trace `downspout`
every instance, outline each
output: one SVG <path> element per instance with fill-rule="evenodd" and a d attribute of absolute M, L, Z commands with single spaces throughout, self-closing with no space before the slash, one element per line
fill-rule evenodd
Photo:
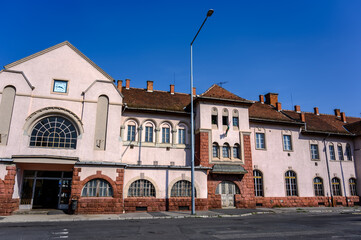
<path fill-rule="evenodd" d="M 331 199 L 331 204 L 328 205 L 334 207 L 333 203 L 333 199 L 332 184 L 330 174 L 329 163 L 328 159 L 326 143 L 325 144 L 326 139 L 330 136 L 330 133 L 328 133 L 328 134 L 323 140 L 324 146 L 324 150 L 326 159 L 326 163 L 328 176 L 329 184 L 329 188 Z"/>

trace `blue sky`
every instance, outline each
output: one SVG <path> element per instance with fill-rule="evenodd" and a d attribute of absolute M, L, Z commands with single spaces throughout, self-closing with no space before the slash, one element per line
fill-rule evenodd
<path fill-rule="evenodd" d="M 361 116 L 360 92 L 361 88 L 361 1 L 356 0 L 340 1 L 329 0 L 305 1 L 274 0 L 224 1 L 90 1 L 42 1 L 6 1 L 2 3 L 0 45 L 0 65 L 5 65 L 56 44 L 68 40 L 115 79 L 131 78 L 131 86 L 144 88 L 147 80 L 153 80 L 155 89 L 169 91 L 169 84 L 175 83 L 177 92 L 189 92 L 190 60 L 190 50 L 189 45 L 209 9 L 213 8 L 215 12 L 208 20 L 194 44 L 194 74 L 197 93 L 203 92 L 214 83 L 228 82 L 222 86 L 242 97 L 252 100 L 258 100 L 258 95 L 273 92 L 279 93 L 279 100 L 285 109 L 293 109 L 293 105 L 301 105 L 302 111 L 313 111 L 313 107 L 319 107 L 321 113 L 333 114 L 333 108 L 339 108 L 349 116 Z"/>

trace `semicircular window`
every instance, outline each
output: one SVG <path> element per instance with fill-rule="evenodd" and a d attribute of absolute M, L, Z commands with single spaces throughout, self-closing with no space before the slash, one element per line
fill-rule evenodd
<path fill-rule="evenodd" d="M 30 141 L 30 146 L 38 147 L 59 148 L 66 148 L 75 149 L 77 141 L 77 131 L 74 125 L 70 121 L 65 118 L 58 116 L 51 116 L 43 119 L 36 123 L 32 131 Z"/>

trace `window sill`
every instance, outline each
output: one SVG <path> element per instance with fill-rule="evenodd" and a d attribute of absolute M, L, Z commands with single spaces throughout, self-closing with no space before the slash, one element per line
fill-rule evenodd
<path fill-rule="evenodd" d="M 322 161 L 319 159 L 311 159 L 311 161 Z"/>
<path fill-rule="evenodd" d="M 254 148 L 257 150 L 261 150 L 266 151 L 268 149 L 264 148 Z"/>

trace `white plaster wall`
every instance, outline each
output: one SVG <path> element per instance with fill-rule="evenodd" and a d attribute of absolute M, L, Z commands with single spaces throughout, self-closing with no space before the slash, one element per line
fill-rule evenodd
<path fill-rule="evenodd" d="M 140 176 L 143 172 L 145 179 L 149 179 L 155 186 L 157 192 L 156 195 L 157 198 L 162 198 L 171 197 L 167 195 L 171 188 L 170 184 L 178 180 L 182 180 L 182 174 L 184 174 L 186 180 L 190 180 L 191 176 L 191 170 L 155 169 L 126 169 L 124 176 L 124 196 L 127 197 L 128 189 L 131 183 L 136 180 L 141 179 Z M 206 171 L 202 170 L 195 170 L 195 186 L 197 190 L 197 198 L 207 198 L 207 178 Z"/>
<path fill-rule="evenodd" d="M 140 160 L 143 165 L 153 165 L 154 161 L 158 161 L 158 165 L 170 165 L 170 163 L 174 161 L 174 165 L 181 166 L 190 165 L 190 131 L 189 118 L 182 116 L 175 116 L 155 114 L 136 113 L 124 112 L 122 119 L 122 123 L 123 129 L 121 138 L 124 144 L 121 151 L 122 162 L 132 164 L 136 164 Z M 145 124 L 148 120 L 154 123 L 153 128 L 159 130 L 154 133 L 153 138 L 153 143 L 148 143 L 144 142 L 145 138 Z M 165 144 L 161 143 L 162 137 L 161 128 L 163 123 L 167 123 L 171 126 L 170 135 L 170 144 Z M 131 121 L 136 123 L 136 133 L 135 141 L 131 142 L 126 141 L 127 139 L 127 124 Z M 186 127 L 186 145 L 178 144 L 178 129 L 179 123 Z M 142 126 L 142 132 L 139 131 L 139 126 Z M 129 145 L 129 143 L 135 146 L 132 149 Z M 139 141 L 141 135 L 141 144 Z M 166 150 L 168 146 L 170 150 Z"/>
<path fill-rule="evenodd" d="M 360 196 L 361 190 L 361 136 L 360 136 L 354 139 L 354 147 L 353 151 L 354 155 L 354 159 L 356 167 L 356 171 L 357 187 L 357 191 Z"/>
<path fill-rule="evenodd" d="M 121 111 L 122 97 L 111 81 L 71 49 L 67 45 L 59 48 L 13 67 L 11 70 L 23 71 L 26 77 L 35 88 L 32 91 L 22 75 L 18 73 L 4 72 L 0 72 L 0 94 L 5 86 L 12 85 L 16 87 L 16 94 L 8 142 L 7 146 L 0 146 L 0 157 L 5 158 L 11 158 L 12 155 L 54 155 L 74 157 L 78 157 L 82 161 L 120 161 L 120 152 L 121 146 L 120 137 Z M 60 107 L 72 112 L 82 121 L 84 132 L 78 138 L 76 150 L 66 149 L 57 149 L 29 147 L 29 143 L 31 131 L 27 132 L 24 131 L 25 120 L 28 116 L 36 111 L 48 107 Z M 98 151 L 94 149 L 95 118 L 96 114 L 97 100 L 100 95 L 106 95 L 109 99 L 109 109 L 107 129 L 107 142 L 105 151 Z M 64 79 L 69 81 L 69 91 L 67 95 L 50 93 L 53 79 Z M 103 78 L 103 82 L 95 81 Z M 84 96 L 81 94 L 85 92 Z"/>
<path fill-rule="evenodd" d="M 6 175 L 7 175 L 7 173 L 6 166 L 8 166 L 4 164 L 0 164 L 0 180 L 4 180 Z"/>
<path fill-rule="evenodd" d="M 85 166 L 87 167 L 81 166 L 81 172 L 79 172 L 80 180 L 82 181 L 88 177 L 96 174 L 98 172 L 96 171 L 101 171 L 101 174 L 104 175 L 108 176 L 110 178 L 115 182 L 117 175 L 118 177 L 117 168 L 112 167 L 108 167 L 90 166 Z"/>
<path fill-rule="evenodd" d="M 251 124 L 251 135 L 252 157 L 254 167 L 263 172 L 264 194 L 265 197 L 282 197 L 286 196 L 285 181 L 285 173 L 290 169 L 297 173 L 298 192 L 300 197 L 310 197 L 314 196 L 313 179 L 317 175 L 323 179 L 325 196 L 330 196 L 329 188 L 329 184 L 324 146 L 322 137 L 303 135 L 300 134 L 300 129 L 296 127 L 288 127 L 259 124 Z M 341 181 L 342 194 L 344 190 L 340 165 L 341 163 L 343 168 L 347 196 L 351 195 L 348 182 L 350 177 L 355 177 L 355 161 L 329 161 L 330 173 L 331 179 L 336 175 Z M 255 149 L 255 132 L 265 130 L 266 150 Z M 292 139 L 293 151 L 283 151 L 282 132 L 287 130 L 291 133 Z M 325 143 L 333 142 L 335 149 L 337 160 L 337 143 L 342 143 L 344 152 L 347 143 L 350 144 L 353 152 L 353 146 L 352 139 L 338 138 L 328 138 Z M 311 140 L 319 146 L 320 161 L 311 160 L 310 148 Z M 327 153 L 329 158 L 328 144 L 327 146 Z"/>

